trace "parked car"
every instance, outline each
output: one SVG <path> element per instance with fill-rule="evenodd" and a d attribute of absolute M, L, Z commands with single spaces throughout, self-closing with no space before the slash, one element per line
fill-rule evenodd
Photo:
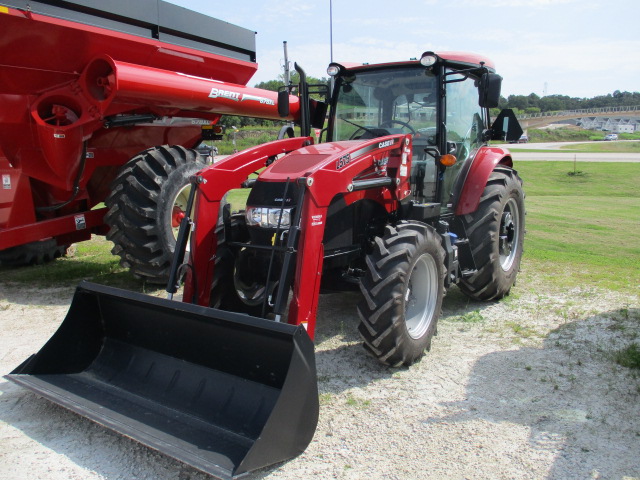
<path fill-rule="evenodd" d="M 213 163 L 213 161 L 218 154 L 218 148 L 215 146 L 210 146 L 202 142 L 196 149 L 199 153 L 205 163 L 209 164 Z"/>
<path fill-rule="evenodd" d="M 509 143 L 513 144 L 514 143 L 527 143 L 528 141 L 529 140 L 527 135 L 523 134 L 517 141 L 515 140 L 510 141 Z"/>
<path fill-rule="evenodd" d="M 605 141 L 613 141 L 618 140 L 618 135 L 614 133 L 610 133 L 612 134 L 607 134 L 604 138 Z"/>

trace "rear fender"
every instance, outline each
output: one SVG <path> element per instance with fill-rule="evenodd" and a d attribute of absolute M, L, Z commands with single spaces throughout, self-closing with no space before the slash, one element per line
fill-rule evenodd
<path fill-rule="evenodd" d="M 512 155 L 508 150 L 500 147 L 482 147 L 473 159 L 472 164 L 465 179 L 456 207 L 455 215 L 464 215 L 474 212 L 478 207 L 483 192 L 491 173 L 498 164 L 513 167 Z"/>

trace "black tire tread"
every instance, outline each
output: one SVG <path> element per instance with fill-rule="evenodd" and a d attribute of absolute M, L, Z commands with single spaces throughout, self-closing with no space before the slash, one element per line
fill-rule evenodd
<path fill-rule="evenodd" d="M 69 245 L 58 246 L 54 238 L 41 241 L 33 242 L 13 247 L 0 251 L 0 264 L 13 267 L 35 265 L 41 265 L 49 262 L 66 255 Z"/>
<path fill-rule="evenodd" d="M 442 302 L 444 278 L 444 252 L 437 234 L 432 228 L 424 224 L 411 222 L 401 222 L 395 226 L 387 225 L 383 237 L 376 237 L 372 254 L 367 256 L 368 273 L 362 278 L 360 286 L 363 297 L 358 306 L 358 313 L 360 320 L 359 331 L 364 342 L 364 347 L 383 363 L 393 366 L 410 365 L 419 359 L 430 347 L 431 339 L 434 334 Z M 404 285 L 410 272 L 411 260 L 422 243 L 435 245 L 435 259 L 439 267 L 440 293 L 436 313 L 431 325 L 422 340 L 424 348 L 418 350 L 408 342 L 404 320 Z"/>
<path fill-rule="evenodd" d="M 167 281 L 175 244 L 168 245 L 162 240 L 163 232 L 171 226 L 162 225 L 158 210 L 171 174 L 182 168 L 194 173 L 203 167 L 197 152 L 178 146 L 164 145 L 148 149 L 133 157 L 121 170 L 111 185 L 111 192 L 105 201 L 108 211 L 105 217 L 105 222 L 110 228 L 106 238 L 114 243 L 112 253 L 121 257 L 120 264 L 136 276 L 153 283 L 163 283 Z"/>
<path fill-rule="evenodd" d="M 498 166 L 492 172 L 480 200 L 478 208 L 475 212 L 461 217 L 463 222 L 477 266 L 477 270 L 472 276 L 462 279 L 458 286 L 468 296 L 477 300 L 496 300 L 508 295 L 518 270 L 522 253 L 522 245 L 518 246 L 520 252 L 507 278 L 499 264 L 499 258 L 496 248 L 497 237 L 499 233 L 502 209 L 508 195 L 514 191 L 519 191 L 520 200 L 524 203 L 523 183 L 516 171 L 508 167 Z M 524 234 L 524 206 L 520 217 L 521 239 Z"/>

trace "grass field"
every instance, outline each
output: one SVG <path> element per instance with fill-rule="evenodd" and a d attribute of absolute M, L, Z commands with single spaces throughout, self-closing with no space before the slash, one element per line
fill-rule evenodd
<path fill-rule="evenodd" d="M 573 175 L 573 165 L 568 162 L 521 162 L 516 166 L 525 183 L 527 216 L 524 265 L 545 275 L 549 281 L 564 285 L 591 285 L 638 294 L 640 285 L 640 179 L 640 164 L 628 163 L 580 163 L 578 173 Z"/>
<path fill-rule="evenodd" d="M 640 163 L 581 163 L 574 175 L 572 162 L 520 162 L 516 166 L 524 182 L 527 209 L 525 251 L 522 269 L 553 284 L 568 286 L 575 285 L 598 286 L 637 295 L 640 289 Z M 24 268 L 0 267 L 0 273 L 5 281 L 30 283 L 36 281 L 48 286 L 64 283 L 74 284 L 83 278 L 134 290 L 155 289 L 159 287 L 143 285 L 118 265 L 119 258 L 110 254 L 111 244 L 99 236 L 91 241 L 77 244 L 75 254 L 43 266 Z M 241 199 L 233 197 L 246 195 L 246 191 L 235 192 L 230 200 L 242 203 Z"/>
<path fill-rule="evenodd" d="M 551 149 L 529 148 L 524 148 L 520 145 L 505 145 L 517 152 L 540 153 L 628 153 L 640 153 L 640 141 L 631 141 L 617 142 L 594 142 L 563 145 L 558 148 Z"/>
<path fill-rule="evenodd" d="M 615 141 L 611 142 L 598 142 L 584 143 L 560 146 L 560 150 L 564 152 L 589 152 L 600 153 L 604 152 L 613 153 L 640 153 L 640 141 L 630 141 L 618 142 Z"/>

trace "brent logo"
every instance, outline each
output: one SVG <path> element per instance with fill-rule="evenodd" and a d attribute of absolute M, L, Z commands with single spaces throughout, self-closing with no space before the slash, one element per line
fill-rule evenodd
<path fill-rule="evenodd" d="M 210 90 L 209 98 L 225 98 L 230 99 L 236 101 L 240 101 L 240 93 L 232 91 L 216 88 L 215 87 Z"/>

